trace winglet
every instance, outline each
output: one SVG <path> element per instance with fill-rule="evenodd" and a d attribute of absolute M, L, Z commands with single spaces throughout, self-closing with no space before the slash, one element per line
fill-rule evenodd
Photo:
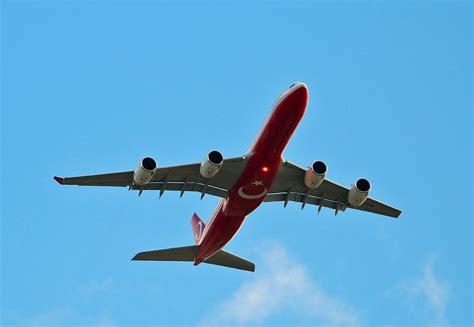
<path fill-rule="evenodd" d="M 54 176 L 54 180 L 56 180 L 59 184 L 63 184 L 64 180 L 64 178 L 56 176 Z"/>

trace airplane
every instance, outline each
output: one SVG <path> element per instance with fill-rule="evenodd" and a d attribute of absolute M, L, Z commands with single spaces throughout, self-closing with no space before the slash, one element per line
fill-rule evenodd
<path fill-rule="evenodd" d="M 129 190 L 137 190 L 139 196 L 145 191 L 154 190 L 159 192 L 159 198 L 166 191 L 179 191 L 181 198 L 185 192 L 199 192 L 201 199 L 207 194 L 221 198 L 207 225 L 195 212 L 190 220 L 196 245 L 142 252 L 134 256 L 131 260 L 164 261 L 186 261 L 193 262 L 195 266 L 206 263 L 255 272 L 255 264 L 223 249 L 237 233 L 248 215 L 264 202 L 283 202 L 285 208 L 289 201 L 300 203 L 302 210 L 307 205 L 315 205 L 319 214 L 322 207 L 334 209 L 336 214 L 349 208 L 370 212 L 395 218 L 400 217 L 401 211 L 369 197 L 371 186 L 370 182 L 364 178 L 357 179 L 350 189 L 335 183 L 326 178 L 327 166 L 323 161 L 316 160 L 306 169 L 284 159 L 282 154 L 305 112 L 309 95 L 307 86 L 303 83 L 296 82 L 283 92 L 278 98 L 259 133 L 245 155 L 227 159 L 217 150 L 210 151 L 202 162 L 183 165 L 158 168 L 155 160 L 148 156 L 141 160 L 136 170 L 105 174 L 62 178 L 55 175 L 54 179 L 61 185 L 128 187 Z"/>

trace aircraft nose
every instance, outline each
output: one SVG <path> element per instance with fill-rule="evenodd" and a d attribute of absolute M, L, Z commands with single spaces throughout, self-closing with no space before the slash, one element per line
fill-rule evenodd
<path fill-rule="evenodd" d="M 304 83 L 297 82 L 292 84 L 288 90 L 284 93 L 283 98 L 279 106 L 280 107 L 279 111 L 282 113 L 287 112 L 292 116 L 301 118 L 304 114 L 308 101 L 309 95 L 307 87 Z"/>
<path fill-rule="evenodd" d="M 293 91 L 291 91 L 291 96 L 298 99 L 300 103 L 301 102 L 305 104 L 303 105 L 306 106 L 309 96 L 308 88 L 307 88 L 306 84 L 298 82 L 296 82 L 289 88 Z"/>
<path fill-rule="evenodd" d="M 308 88 L 307 87 L 305 83 L 300 82 L 296 82 L 292 84 L 289 89 L 290 94 L 294 97 L 297 97 L 304 101 L 307 101 L 309 96 Z"/>
<path fill-rule="evenodd" d="M 302 86 L 306 87 L 306 84 L 301 82 L 295 82 L 289 87 L 291 88 L 295 88 L 302 87 Z"/>

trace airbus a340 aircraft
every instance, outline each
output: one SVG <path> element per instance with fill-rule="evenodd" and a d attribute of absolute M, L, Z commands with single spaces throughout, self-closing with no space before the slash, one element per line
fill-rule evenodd
<path fill-rule="evenodd" d="M 357 179 L 350 190 L 325 178 L 327 171 L 326 163 L 316 160 L 306 170 L 282 158 L 282 153 L 303 116 L 308 102 L 308 89 L 304 83 L 294 83 L 278 98 L 263 127 L 246 154 L 240 157 L 225 159 L 219 151 L 212 151 L 208 153 L 203 162 L 177 166 L 158 168 L 154 159 L 147 157 L 140 161 L 138 168 L 133 171 L 65 178 L 53 177 L 61 185 L 102 186 L 119 186 L 138 191 L 139 196 L 144 190 L 158 190 L 161 196 L 167 190 L 180 192 L 180 196 L 189 191 L 200 192 L 201 198 L 207 193 L 221 198 L 207 225 L 194 213 L 191 222 L 196 245 L 137 253 L 133 260 L 170 261 L 190 261 L 199 266 L 201 262 L 250 271 L 255 271 L 255 264 L 223 250 L 238 231 L 247 216 L 263 202 L 282 201 L 285 207 L 289 201 L 300 202 L 303 209 L 308 204 L 317 206 L 318 213 L 324 207 L 334 209 L 336 214 L 349 208 L 399 218 L 401 211 L 368 197 L 372 186 L 366 178 Z"/>

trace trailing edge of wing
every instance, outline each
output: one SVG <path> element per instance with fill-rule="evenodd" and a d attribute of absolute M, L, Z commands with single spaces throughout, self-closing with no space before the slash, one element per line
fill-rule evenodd
<path fill-rule="evenodd" d="M 142 187 L 136 186 L 132 187 L 133 190 L 161 190 L 164 186 L 164 190 L 169 191 L 194 192 L 203 193 L 223 198 L 226 198 L 228 194 L 228 190 L 219 188 L 209 184 L 193 182 L 185 182 L 187 183 L 179 182 L 172 182 L 168 183 L 158 182 L 150 182 Z"/>
<path fill-rule="evenodd" d="M 395 218 L 399 218 L 401 211 L 397 209 L 377 201 L 370 198 L 360 207 L 355 207 L 340 201 L 340 202 L 325 198 L 321 196 L 317 196 L 295 192 L 288 193 L 270 193 L 265 197 L 264 202 L 280 202 L 289 201 L 310 204 L 336 210 L 343 211 L 347 208 L 371 212 Z"/>

